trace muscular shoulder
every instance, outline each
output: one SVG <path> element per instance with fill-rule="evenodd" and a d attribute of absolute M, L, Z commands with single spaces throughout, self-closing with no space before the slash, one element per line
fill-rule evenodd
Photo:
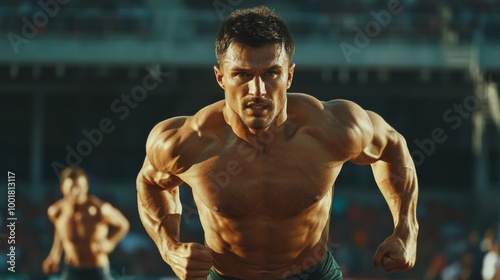
<path fill-rule="evenodd" d="M 290 93 L 288 96 L 288 100 L 289 112 L 292 114 L 297 113 L 299 117 L 304 117 L 313 122 L 315 121 L 326 124 L 329 126 L 335 125 L 352 126 L 364 121 L 363 119 L 366 115 L 366 112 L 357 104 L 351 101 L 340 99 L 336 99 L 328 101 L 321 101 L 310 95 L 298 93 Z"/>
<path fill-rule="evenodd" d="M 361 107 L 357 104 L 351 101 L 342 99 L 335 99 L 330 101 L 322 102 L 325 106 L 327 113 L 331 115 L 334 120 L 345 126 L 349 127 L 362 126 L 367 124 L 365 123 L 370 121 L 366 111 Z"/>
<path fill-rule="evenodd" d="M 185 125 L 190 117 L 180 116 L 181 117 L 176 117 L 165 120 L 159 123 L 151 130 L 146 143 L 146 149 L 147 157 L 152 164 L 158 169 L 164 171 L 167 169 L 166 164 L 172 161 L 178 153 L 179 142 L 184 141 L 188 130 Z"/>
<path fill-rule="evenodd" d="M 108 202 L 100 200 L 100 199 L 95 196 L 89 194 L 89 198 L 88 202 L 90 207 L 95 207 L 96 211 L 95 215 L 96 214 L 100 215 L 101 217 L 108 216 L 112 213 L 113 209 L 112 205 Z"/>
<path fill-rule="evenodd" d="M 106 202 L 103 201 L 96 197 L 97 196 L 92 195 L 88 195 L 88 203 L 91 205 L 96 207 L 100 209 Z"/>
<path fill-rule="evenodd" d="M 103 201 L 94 196 L 91 196 L 90 199 L 91 205 L 96 207 L 98 211 L 98 213 L 102 216 L 108 216 L 111 214 L 112 214 L 114 208 L 113 207 L 110 202 Z"/>
<path fill-rule="evenodd" d="M 62 204 L 62 200 L 58 200 L 58 201 L 54 203 L 48 207 L 47 212 L 48 217 L 52 222 L 60 215 L 61 211 Z"/>
<path fill-rule="evenodd" d="M 222 110 L 222 101 L 208 106 L 202 109 L 192 116 L 181 116 L 168 119 L 157 124 L 152 130 L 149 136 L 146 144 L 147 156 L 151 163 L 160 170 L 175 173 L 183 169 L 178 160 L 181 155 L 187 157 L 196 154 L 197 150 L 203 147 L 203 142 L 213 138 L 217 138 L 217 129 L 219 129 L 223 121 Z"/>
<path fill-rule="evenodd" d="M 352 154 L 358 154 L 366 147 L 373 137 L 373 126 L 367 111 L 366 111 L 356 103 L 346 100 L 338 99 L 324 102 L 327 114 L 331 115 L 331 121 L 335 128 L 336 135 L 342 140 L 342 145 L 346 151 Z"/>
<path fill-rule="evenodd" d="M 292 112 L 297 110 L 298 111 L 302 111 L 301 114 L 307 113 L 311 113 L 320 112 L 324 107 L 322 102 L 316 98 L 310 95 L 302 93 L 287 93 L 288 106 Z"/>
<path fill-rule="evenodd" d="M 373 135 L 373 127 L 366 111 L 357 104 L 351 101 L 341 99 L 337 99 L 328 101 L 321 101 L 311 96 L 304 94 L 289 94 L 290 111 L 293 118 L 294 112 L 298 117 L 298 124 L 302 123 L 313 128 L 314 137 L 324 142 L 338 153 L 340 151 L 344 153 L 346 157 L 359 153 L 368 143 Z"/>

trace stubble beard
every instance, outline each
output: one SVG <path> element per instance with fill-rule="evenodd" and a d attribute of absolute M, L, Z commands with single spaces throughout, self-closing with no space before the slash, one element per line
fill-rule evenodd
<path fill-rule="evenodd" d="M 241 112 L 239 116 L 244 125 L 251 129 L 256 130 L 260 130 L 265 129 L 271 126 L 276 116 L 272 115 L 272 113 L 274 110 L 274 105 L 272 101 L 268 100 L 264 101 L 257 98 L 250 98 L 256 102 L 261 103 L 267 106 L 267 113 L 264 115 L 247 115 L 245 112 L 246 106 L 244 105 Z M 245 100 L 244 104 L 250 102 L 250 99 Z"/>
<path fill-rule="evenodd" d="M 249 128 L 251 129 L 258 130 L 264 129 L 270 126 L 270 125 L 269 121 L 266 121 L 266 119 L 262 117 L 256 117 L 258 118 L 252 117 L 243 117 L 242 120 L 245 125 Z"/>
<path fill-rule="evenodd" d="M 249 128 L 255 130 L 260 130 L 265 129 L 271 126 L 276 116 L 272 115 L 261 115 L 263 116 L 246 115 L 243 111 L 240 115 L 240 118 L 244 125 Z"/>

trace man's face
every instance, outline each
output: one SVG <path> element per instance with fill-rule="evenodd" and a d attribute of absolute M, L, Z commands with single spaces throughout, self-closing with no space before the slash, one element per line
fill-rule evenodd
<path fill-rule="evenodd" d="M 225 91 L 225 99 L 231 110 L 237 114 L 245 126 L 255 130 L 263 129 L 268 127 L 272 124 L 283 109 L 286 103 L 286 96 L 287 90 L 291 85 L 295 65 L 290 63 L 286 53 L 282 44 L 271 44 L 256 48 L 248 47 L 232 43 L 229 47 L 220 66 L 214 67 L 216 77 L 219 84 Z"/>
<path fill-rule="evenodd" d="M 61 183 L 61 191 L 64 197 L 68 198 L 72 200 L 76 200 L 77 198 L 86 196 L 88 191 L 88 181 L 86 177 L 84 176 L 79 176 L 79 177 L 72 179 L 74 178 L 65 178 Z"/>

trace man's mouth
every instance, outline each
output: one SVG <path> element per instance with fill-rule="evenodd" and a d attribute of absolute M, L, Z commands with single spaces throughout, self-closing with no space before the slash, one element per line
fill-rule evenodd
<path fill-rule="evenodd" d="M 260 99 L 248 100 L 250 101 L 246 102 L 245 109 L 246 110 L 250 111 L 250 113 L 255 114 L 262 114 L 271 107 L 271 103 L 261 99 Z"/>
<path fill-rule="evenodd" d="M 248 108 L 260 110 L 265 109 L 268 107 L 264 105 L 251 105 L 247 107 L 250 107 Z"/>
<path fill-rule="evenodd" d="M 259 104 L 253 103 L 246 105 L 246 110 L 253 115 L 260 115 L 264 113 L 270 107 L 264 104 Z"/>

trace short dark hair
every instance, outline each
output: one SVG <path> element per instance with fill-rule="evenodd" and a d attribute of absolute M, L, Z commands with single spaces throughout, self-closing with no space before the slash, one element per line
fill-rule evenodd
<path fill-rule="evenodd" d="M 88 176 L 86 172 L 83 168 L 75 166 L 69 166 L 71 167 L 67 167 L 60 173 L 59 178 L 61 183 L 67 178 L 75 179 L 81 176 L 83 176 L 88 179 Z"/>
<path fill-rule="evenodd" d="M 290 63 L 295 50 L 294 42 L 290 32 L 284 21 L 269 8 L 265 6 L 261 6 L 253 8 L 234 10 L 221 25 L 216 38 L 216 54 L 217 62 L 220 64 L 230 44 L 234 42 L 249 47 L 260 47 L 269 44 L 283 44 Z"/>

